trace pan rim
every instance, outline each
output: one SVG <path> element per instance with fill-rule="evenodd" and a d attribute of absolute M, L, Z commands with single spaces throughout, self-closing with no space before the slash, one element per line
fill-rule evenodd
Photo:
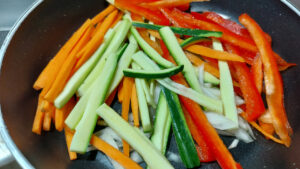
<path fill-rule="evenodd" d="M 32 165 L 21 152 L 13 141 L 5 124 L 4 121 L 1 109 L 1 104 L 0 106 L 0 134 L 3 138 L 5 144 L 12 155 L 20 166 L 20 167 L 28 169 L 35 169 Z M 28 17 L 31 12 L 43 2 L 43 0 L 35 0 L 31 5 L 21 16 L 13 26 L 6 37 L 0 50 L 0 75 L 1 73 L 2 61 L 3 61 L 6 51 L 10 43 L 16 32 L 25 19 Z"/>

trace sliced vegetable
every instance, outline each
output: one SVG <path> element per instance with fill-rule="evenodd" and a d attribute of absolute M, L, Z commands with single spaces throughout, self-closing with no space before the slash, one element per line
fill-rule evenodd
<path fill-rule="evenodd" d="M 221 101 L 214 99 L 211 98 L 194 90 L 190 88 L 188 88 L 180 84 L 174 82 L 168 78 L 163 78 L 165 79 L 156 79 L 160 84 L 172 91 L 180 95 L 182 95 L 192 99 L 196 101 L 197 103 L 202 105 L 213 111 L 222 113 L 223 110 Z M 134 61 L 138 63 L 143 69 L 148 70 L 160 70 L 158 66 L 142 52 L 139 52 L 132 56 Z"/>
<path fill-rule="evenodd" d="M 65 119 L 73 108 L 74 108 L 75 104 L 76 104 L 74 98 L 72 100 L 71 98 L 68 102 L 63 108 L 59 109 L 56 108 L 55 113 L 55 118 L 54 123 L 55 121 L 55 126 L 56 130 L 61 131 L 64 129 L 65 125 L 64 123 Z"/>
<path fill-rule="evenodd" d="M 219 68 L 220 72 L 220 86 L 221 96 L 224 108 L 224 112 L 225 116 L 233 122 L 235 126 L 235 127 L 232 128 L 238 128 L 238 116 L 236 108 L 234 93 L 232 80 L 230 70 L 227 62 L 223 61 L 218 61 Z M 213 48 L 217 50 L 223 51 L 223 48 L 221 42 L 217 40 L 213 39 Z"/>
<path fill-rule="evenodd" d="M 132 87 L 134 83 L 134 79 L 127 77 L 125 77 L 123 81 L 123 86 L 125 90 L 124 91 L 124 96 L 122 104 L 122 110 L 121 115 L 122 113 L 122 118 L 126 121 L 128 121 L 129 109 L 130 104 L 130 100 L 132 89 Z M 129 157 L 130 148 L 128 143 L 124 140 L 122 140 L 123 144 L 123 152 L 125 155 Z"/>
<path fill-rule="evenodd" d="M 127 46 L 126 43 L 122 48 L 120 52 L 116 54 L 112 54 L 109 58 L 108 56 L 107 62 L 104 67 L 105 72 L 102 72 L 98 77 L 95 82 L 96 83 L 92 86 L 96 86 L 92 89 L 92 91 L 85 109 L 85 113 L 83 114 L 82 118 L 76 128 L 76 131 L 74 135 L 70 149 L 75 152 L 81 153 L 85 153 L 97 121 L 97 117 L 96 110 L 100 104 L 102 104 L 105 100 L 109 87 L 112 81 L 117 64 L 120 57 L 123 53 Z"/>
<path fill-rule="evenodd" d="M 182 161 L 187 168 L 192 168 L 196 167 L 200 165 L 200 161 L 198 157 L 197 151 L 191 135 L 185 120 L 183 112 L 177 95 L 174 93 L 163 87 L 162 86 L 162 90 L 166 98 L 170 112 L 172 119 L 172 125 L 176 141 L 178 148 Z"/>
<path fill-rule="evenodd" d="M 36 112 L 34 119 L 32 130 L 32 132 L 33 132 L 39 135 L 41 134 L 42 126 L 44 118 L 44 114 L 45 116 L 44 112 L 41 111 L 41 103 L 43 100 L 43 99 L 40 95 L 38 99 L 38 104 Z"/>
<path fill-rule="evenodd" d="M 80 68 L 70 79 L 67 83 L 63 90 L 60 94 L 55 100 L 55 106 L 58 108 L 62 108 L 75 93 L 84 80 L 89 74 L 90 72 L 94 67 L 97 63 L 98 61 L 101 57 L 103 53 L 106 49 L 113 37 L 115 33 L 115 30 L 110 29 L 106 34 L 104 38 L 104 42 L 103 43 L 85 64 L 82 66 Z"/>
<path fill-rule="evenodd" d="M 123 70 L 129 67 L 130 64 L 132 60 L 131 56 L 137 51 L 138 47 L 137 43 L 135 39 L 131 34 L 129 37 L 129 44 L 128 46 L 121 57 L 118 63 L 117 69 L 112 83 L 111 85 L 108 93 L 110 94 L 118 85 L 122 79 L 124 75 L 123 74 Z"/>
<path fill-rule="evenodd" d="M 198 36 L 194 36 L 190 37 L 181 42 L 180 45 L 183 49 L 184 48 L 190 45 L 203 41 L 209 40 L 209 39 L 204 37 Z"/>
<path fill-rule="evenodd" d="M 219 164 L 223 169 L 237 169 L 237 166 L 239 166 L 234 160 L 231 154 L 226 147 L 216 131 L 211 125 L 207 119 L 200 106 L 195 102 L 187 97 L 179 95 L 179 98 L 182 104 L 188 112 L 192 118 L 193 121 L 197 128 L 203 135 L 203 137 L 207 144 L 209 148 L 210 148 Z M 189 86 L 182 75 L 176 75 L 172 77 L 172 80 L 185 86 Z M 165 58 L 173 63 L 175 63 L 175 62 L 171 56 L 167 54 L 163 55 Z"/>
<path fill-rule="evenodd" d="M 288 147 L 290 146 L 291 142 L 290 134 L 292 133 L 292 129 L 289 124 L 284 107 L 282 78 L 281 77 L 272 51 L 271 44 L 267 40 L 264 35 L 264 33 L 261 28 L 251 17 L 246 14 L 242 14 L 239 18 L 240 23 L 242 23 L 248 30 L 251 36 L 254 40 L 257 46 L 261 56 L 264 68 L 264 75 L 266 90 L 266 98 L 271 115 L 273 120 L 273 124 L 276 132 L 279 136 L 284 142 L 284 144 Z"/>
<path fill-rule="evenodd" d="M 156 9 L 154 8 L 168 7 L 168 8 L 181 6 L 184 5 L 194 2 L 199 2 L 208 1 L 210 0 L 166 0 L 168 1 L 164 0 L 159 0 L 154 2 L 142 3 L 141 5 L 145 7 L 152 8 Z"/>
<path fill-rule="evenodd" d="M 197 29 L 182 28 L 176 27 L 170 27 L 171 30 L 176 34 L 182 35 L 186 35 L 200 37 L 220 37 L 222 36 L 222 32 L 216 32 L 203 30 Z M 164 27 L 165 26 L 160 25 L 156 25 L 144 23 L 138 22 L 132 22 L 133 26 L 143 28 L 154 30 L 158 30 L 157 31 Z"/>
<path fill-rule="evenodd" d="M 147 8 L 142 7 L 137 5 L 130 1 L 124 0 L 115 0 L 115 6 L 117 6 L 119 8 L 130 11 L 130 12 L 141 15 L 147 19 L 155 23 L 156 24 L 165 25 L 169 25 L 169 21 L 158 11 L 154 11 Z"/>
<path fill-rule="evenodd" d="M 146 98 L 142 85 L 141 79 L 135 78 L 135 82 L 137 95 L 138 101 L 138 105 L 140 113 L 140 117 L 142 124 L 144 132 L 150 132 L 152 129 L 152 127 L 149 112 L 147 103 Z M 133 69 L 139 69 L 139 66 L 133 63 L 132 64 Z"/>
<path fill-rule="evenodd" d="M 220 84 L 220 80 L 208 72 L 204 72 L 204 82 L 209 83 L 216 85 L 219 85 Z"/>
<path fill-rule="evenodd" d="M 70 129 L 66 127 L 64 130 L 65 134 L 65 138 L 68 150 L 68 152 L 70 160 L 76 160 L 77 158 L 77 154 L 74 152 L 70 151 L 70 147 L 73 137 L 73 133 Z"/>
<path fill-rule="evenodd" d="M 156 62 L 160 65 L 167 68 L 173 67 L 173 64 L 163 58 L 145 41 L 144 40 L 140 35 L 137 30 L 133 27 L 131 27 L 131 32 L 137 41 L 140 46 L 145 52 L 145 53 L 150 57 Z"/>
<path fill-rule="evenodd" d="M 125 168 L 128 169 L 142 169 L 142 167 L 138 165 L 138 164 L 133 161 L 128 157 L 124 155 L 119 151 L 115 148 L 110 145 L 101 139 L 96 136 L 93 135 L 90 142 L 91 144 L 104 153 L 109 157 L 118 162 Z"/>
<path fill-rule="evenodd" d="M 143 158 L 150 168 L 161 169 L 173 169 L 173 168 L 166 158 L 157 150 L 147 138 L 143 137 L 141 133 L 138 132 L 117 114 L 115 111 L 105 104 L 103 104 L 97 109 L 98 115 L 102 117 L 108 124 L 116 133 L 130 144 Z"/>
<path fill-rule="evenodd" d="M 151 137 L 151 141 L 156 148 L 164 155 L 166 151 L 167 144 L 170 133 L 171 121 L 172 121 L 171 118 L 166 99 L 163 93 L 161 92 L 159 97 L 158 106 L 157 106 L 155 119 L 154 126 L 154 131 Z"/>
<path fill-rule="evenodd" d="M 35 82 L 33 86 L 34 89 L 39 90 L 48 86 L 48 88 L 52 86 L 51 85 L 55 79 L 59 71 L 67 57 L 70 52 L 74 46 L 80 39 L 87 29 L 91 24 L 91 20 L 89 19 L 84 22 L 84 23 L 71 37 L 64 45 L 54 57 L 49 62 L 38 78 Z"/>
<path fill-rule="evenodd" d="M 139 113 L 138 115 L 139 111 L 138 113 L 139 109 L 138 99 L 137 97 L 136 84 L 134 84 L 132 89 L 131 98 L 131 108 L 133 116 L 134 125 L 135 127 L 139 127 Z"/>
<path fill-rule="evenodd" d="M 200 161 L 203 162 L 211 162 L 216 160 L 212 152 L 208 146 L 206 142 L 203 137 L 202 133 L 198 130 L 196 126 L 188 112 L 183 105 L 182 107 L 187 124 L 193 138 L 197 144 L 196 147 Z"/>
<path fill-rule="evenodd" d="M 108 30 L 111 26 L 114 20 L 116 19 L 118 12 L 119 11 L 115 10 L 109 14 L 104 20 L 101 24 L 99 28 L 95 34 L 92 38 L 86 45 L 83 50 L 85 50 L 84 51 L 80 57 L 80 58 L 76 64 L 75 68 L 75 71 L 79 69 L 90 57 L 99 47 L 103 41 L 105 35 Z"/>
<path fill-rule="evenodd" d="M 110 55 L 118 50 L 122 43 L 125 39 L 129 29 L 131 25 L 130 21 L 127 19 L 123 19 L 119 26 L 117 27 L 116 28 L 116 33 L 113 38 L 109 45 L 100 59 L 97 64 L 85 80 L 83 84 L 79 87 L 78 92 L 79 96 L 83 96 L 84 94 L 92 84 L 100 73 L 101 73 L 107 60 L 107 59 Z M 112 91 L 114 90 L 109 90 Z"/>
<path fill-rule="evenodd" d="M 184 67 L 182 64 L 181 66 L 171 67 L 173 68 L 164 69 L 157 71 L 150 71 L 142 70 L 128 69 L 124 69 L 123 74 L 128 77 L 140 78 L 153 79 L 158 78 L 162 78 L 169 77 L 178 73 L 182 71 Z"/>
<path fill-rule="evenodd" d="M 170 28 L 168 27 L 164 27 L 159 30 L 160 35 L 162 38 L 170 53 L 171 54 L 178 65 L 184 65 L 183 74 L 191 87 L 193 89 L 200 93 L 202 93 L 201 87 L 199 83 L 198 84 L 197 76 L 191 63 L 187 58 L 184 53 L 182 49 L 178 43 L 176 38 L 174 34 Z"/>
<path fill-rule="evenodd" d="M 266 111 L 264 105 L 263 100 L 256 86 L 252 76 L 247 65 L 243 63 L 239 63 L 235 62 L 233 65 L 235 69 L 240 86 L 246 106 L 246 110 L 244 113 L 244 117 L 245 117 L 247 121 L 254 121 L 258 118 Z M 230 45 L 226 45 L 226 48 L 232 52 L 238 54 L 239 50 L 234 47 Z"/>
<path fill-rule="evenodd" d="M 93 19 L 91 20 L 93 24 L 96 24 L 103 20 L 105 17 L 116 9 L 113 5 L 110 5 L 102 11 L 100 13 L 93 17 Z"/>

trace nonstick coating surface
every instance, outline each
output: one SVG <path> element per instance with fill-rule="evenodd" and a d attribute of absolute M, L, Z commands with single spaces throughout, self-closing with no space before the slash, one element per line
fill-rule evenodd
<path fill-rule="evenodd" d="M 52 130 L 51 132 L 43 132 L 42 136 L 35 135 L 31 131 L 32 124 L 37 102 L 38 92 L 33 90 L 32 86 L 38 75 L 50 59 L 71 35 L 88 17 L 92 17 L 107 6 L 104 0 L 46 0 L 39 5 L 24 21 L 14 35 L 7 49 L 3 60 L 0 77 L 0 101 L 3 118 L 9 133 L 16 145 L 32 165 L 37 168 L 50 169 L 73 168 L 77 169 L 88 168 L 111 168 L 111 166 L 101 152 L 93 152 L 80 156 L 81 159 L 71 162 L 68 157 L 63 133 Z M 236 20 L 239 15 L 245 12 L 249 14 L 261 25 L 263 29 L 271 35 L 273 39 L 273 49 L 288 61 L 300 64 L 300 39 L 300 18 L 279 1 L 269 0 L 211 0 L 211 2 L 193 4 L 192 10 L 202 11 L 209 10 L 224 14 Z M 300 71 L 299 67 L 294 67 L 283 73 L 283 79 L 285 86 L 285 104 L 289 120 L 294 130 L 292 147 L 288 148 L 265 139 L 261 135 L 255 132 L 258 141 L 248 144 L 239 143 L 239 146 L 231 151 L 236 161 L 241 163 L 244 168 L 249 169 L 256 169 L 260 168 L 273 169 L 293 169 L 300 168 L 300 135 L 299 131 L 300 117 L 299 113 L 300 111 L 299 101 L 300 91 L 298 88 L 300 83 Z M 202 164 L 202 169 L 216 169 L 220 167 L 215 163 L 210 164 Z M 169 146 L 169 150 L 173 152 L 178 152 L 173 138 Z M 230 138 L 223 138 L 227 145 L 233 140 Z M 173 164 L 177 168 L 183 168 L 182 164 Z M 115 106 L 116 110 L 120 108 L 116 103 Z"/>

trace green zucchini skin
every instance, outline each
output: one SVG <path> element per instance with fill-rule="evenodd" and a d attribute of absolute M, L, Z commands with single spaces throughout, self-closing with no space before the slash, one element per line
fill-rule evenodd
<path fill-rule="evenodd" d="M 126 69 L 123 71 L 124 75 L 124 76 L 138 78 L 154 79 L 159 78 L 163 78 L 172 76 L 182 71 L 184 67 L 182 64 L 181 66 L 177 66 L 172 68 L 165 69 L 157 71 L 150 71 L 142 70 Z"/>
<path fill-rule="evenodd" d="M 183 111 L 181 107 L 179 99 L 177 95 L 166 88 L 162 86 L 162 90 L 166 98 L 171 116 L 172 120 L 172 125 L 174 136 L 175 134 L 176 143 L 178 147 L 179 153 L 184 164 L 186 168 L 192 168 L 196 167 L 200 165 L 200 161 L 197 152 L 193 139 L 186 123 L 184 116 Z"/>
<path fill-rule="evenodd" d="M 222 36 L 222 32 L 209 31 L 197 29 L 182 28 L 176 27 L 170 27 L 174 33 L 181 35 L 197 36 L 202 37 L 220 37 Z M 144 28 L 154 30 L 158 30 L 164 27 L 165 26 L 160 25 L 156 25 L 144 23 L 138 22 L 133 22 L 132 25 L 136 27 Z"/>

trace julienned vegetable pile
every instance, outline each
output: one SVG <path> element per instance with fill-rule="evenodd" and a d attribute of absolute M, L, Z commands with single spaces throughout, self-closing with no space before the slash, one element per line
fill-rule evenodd
<path fill-rule="evenodd" d="M 242 26 L 213 12 L 191 13 L 183 12 L 189 8 L 189 3 L 196 0 L 117 0 L 92 19 L 87 19 L 83 24 L 70 38 L 43 70 L 34 84 L 34 89 L 41 90 L 32 130 L 35 134 L 41 134 L 41 130 L 50 131 L 52 122 L 57 130 L 65 132 L 67 146 L 71 160 L 75 160 L 78 153 L 84 153 L 96 148 L 107 155 L 115 168 L 142 168 L 138 163 L 143 161 L 152 169 L 161 169 L 173 168 L 169 161 L 181 162 L 188 168 L 200 167 L 200 162 L 208 162 L 217 161 L 223 169 L 243 168 L 234 159 L 228 149 L 236 147 L 239 141 L 248 143 L 255 140 L 251 126 L 263 134 L 266 138 L 290 147 L 292 130 L 288 122 L 283 102 L 283 86 L 280 72 L 296 64 L 288 63 L 271 49 L 271 38 L 248 14 L 243 14 L 238 18 Z M 167 152 L 168 142 L 171 134 L 174 134 L 180 158 Z M 227 149 L 218 134 L 235 137 L 232 143 Z M 120 114 L 110 107 L 116 95 L 122 106 Z M 96 125 L 102 126 L 100 131 L 95 131 Z M 263 92 L 266 97 L 266 108 L 262 96 Z"/>

